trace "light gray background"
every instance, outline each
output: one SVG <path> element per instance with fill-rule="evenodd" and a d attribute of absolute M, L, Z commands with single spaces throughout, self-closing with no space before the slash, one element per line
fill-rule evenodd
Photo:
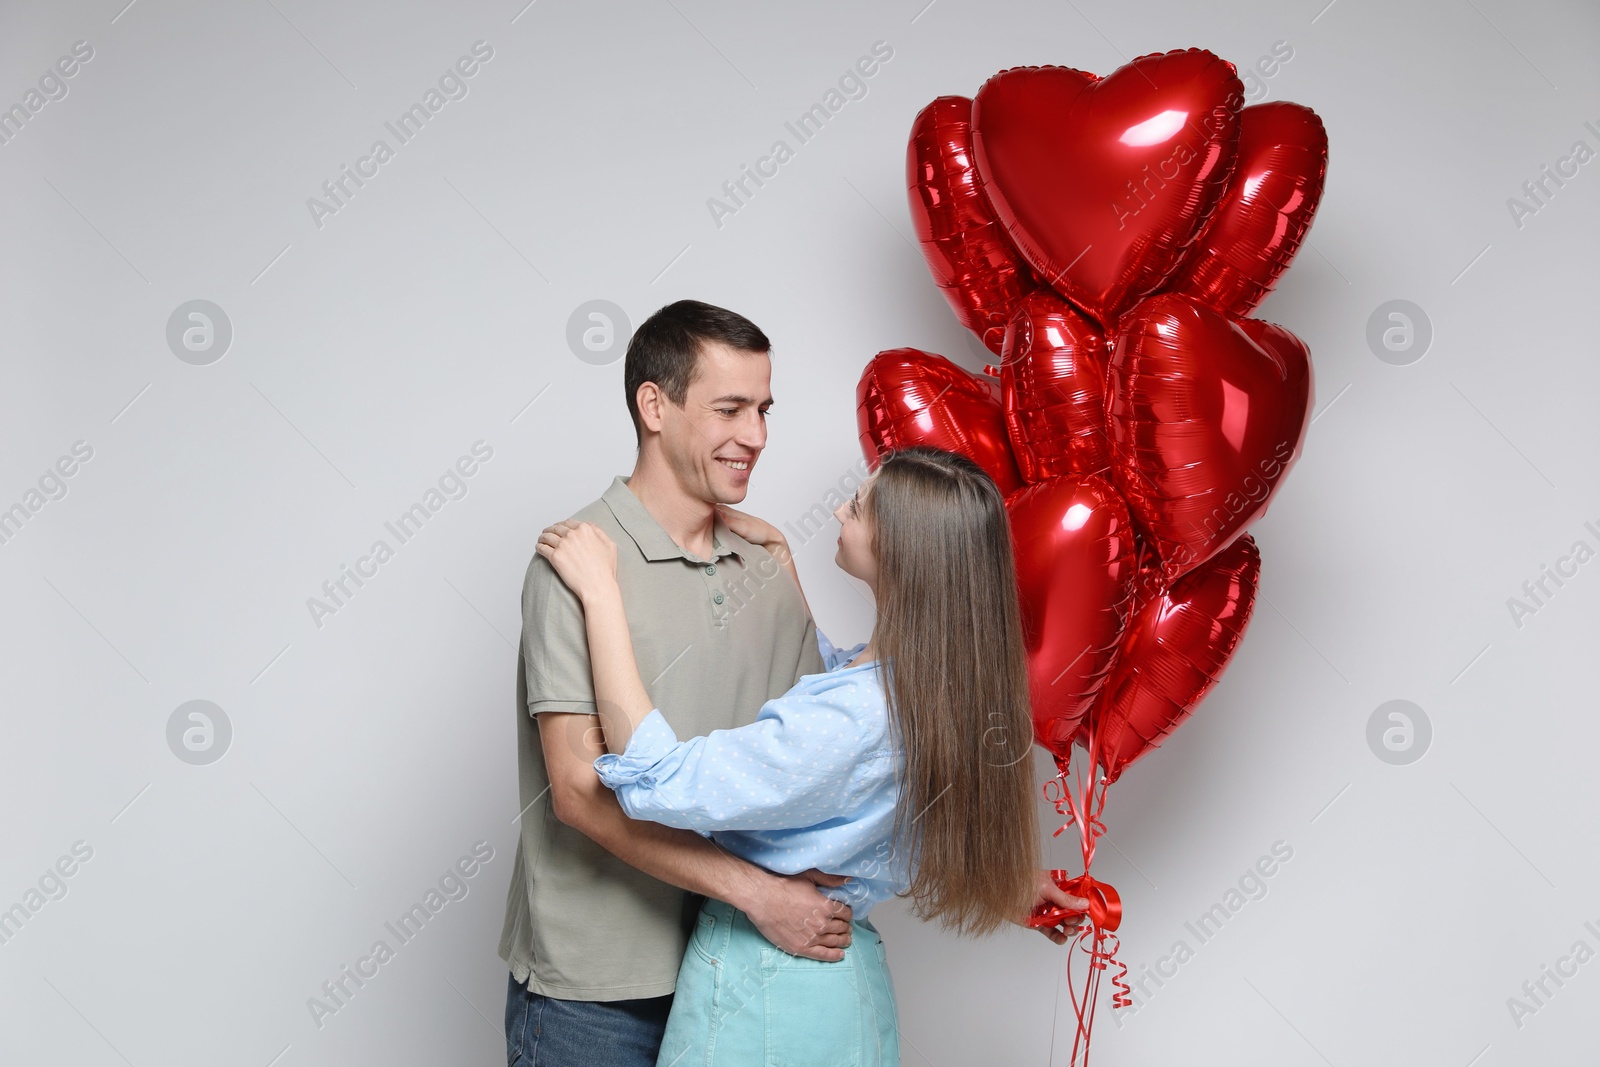
<path fill-rule="evenodd" d="M 0 153 L 4 389 L 0 396 L 0 506 L 10 507 L 79 439 L 94 455 L 0 552 L 5 736 L 0 749 L 0 907 L 10 907 L 79 840 L 94 854 L 0 951 L 0 1060 L 8 1064 L 497 1064 L 505 972 L 495 953 L 515 840 L 513 685 L 519 584 L 539 529 L 593 499 L 633 462 L 619 363 L 581 362 L 565 344 L 568 317 L 585 300 L 614 300 L 634 321 L 688 295 L 745 312 L 773 337 L 776 408 L 747 507 L 779 522 L 799 517 L 857 463 L 853 389 L 861 364 L 880 348 L 917 345 L 978 368 L 986 355 L 953 321 L 912 242 L 903 186 L 904 138 L 918 108 L 1009 66 L 1056 63 L 1107 73 L 1136 54 L 1201 45 L 1245 67 L 1285 40 L 1295 52 L 1260 96 L 1312 105 L 1332 137 L 1327 192 L 1309 244 L 1260 313 L 1299 333 L 1314 351 L 1318 412 L 1301 461 L 1256 533 L 1264 560 L 1262 603 L 1225 680 L 1179 734 L 1114 788 L 1097 872 L 1125 894 L 1124 956 L 1137 975 L 1183 938 L 1196 953 L 1132 1015 L 1100 1010 L 1096 1063 L 1483 1064 L 1567 1063 L 1592 1050 L 1600 964 L 1591 961 L 1518 1027 L 1506 1001 L 1600 923 L 1595 832 L 1597 562 L 1589 562 L 1519 628 L 1506 602 L 1579 539 L 1600 548 L 1593 309 L 1600 163 L 1591 163 L 1519 228 L 1506 200 L 1600 124 L 1597 12 L 1578 2 L 1111 4 L 927 2 L 754 6 L 687 1 L 405 4 L 104 2 L 6 5 L 0 39 L 0 104 L 10 105 L 80 39 L 95 55 Z M 1020 929 L 968 944 L 917 923 L 897 904 L 878 914 L 896 976 L 907 1063 L 1064 1063 L 1070 1018 L 1057 947 Z M 495 853 L 469 887 L 319 1030 L 305 1003 L 481 839 Z M 319 230 L 305 204 L 479 39 L 495 53 L 456 99 Z M 305 603 L 480 439 L 494 458 L 332 618 L 314 626 Z M 705 205 L 881 39 L 895 51 L 856 99 L 719 228 Z M 798 551 L 818 621 L 840 643 L 865 639 L 872 615 L 860 593 L 832 565 L 828 531 Z M 1394 298 L 1419 304 L 1435 329 L 1427 356 L 1405 367 L 1380 362 L 1364 338 L 1373 309 Z M 194 298 L 223 307 L 235 336 L 221 361 L 194 367 L 167 348 L 167 317 Z M 1389 699 L 1414 700 L 1434 729 L 1425 758 L 1393 767 L 1368 750 L 1368 716 Z M 196 698 L 224 708 L 234 735 L 222 760 L 190 766 L 167 747 L 168 717 Z M 1281 839 L 1294 855 L 1207 945 L 1185 930 Z M 1041 799 L 1042 834 L 1060 821 Z"/>

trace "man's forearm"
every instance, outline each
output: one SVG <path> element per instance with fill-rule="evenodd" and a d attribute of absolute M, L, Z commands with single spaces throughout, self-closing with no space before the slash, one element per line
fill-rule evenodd
<path fill-rule="evenodd" d="M 621 808 L 612 791 L 596 780 L 592 791 L 579 800 L 580 809 L 571 820 L 572 825 L 622 861 L 658 879 L 683 889 L 745 908 L 760 879 L 770 877 L 768 873 L 729 852 L 695 832 L 646 821 L 630 819 Z"/>
<path fill-rule="evenodd" d="M 817 885 L 840 886 L 846 878 L 806 871 L 804 877 L 778 875 L 746 862 L 696 833 L 626 816 L 614 792 L 601 783 L 592 762 L 602 754 L 592 735 L 595 719 L 583 715 L 546 713 L 538 716 L 542 744 L 553 787 L 552 803 L 558 819 L 582 833 L 623 862 L 663 882 L 731 904 L 747 914 L 762 934 L 784 951 L 823 961 L 836 961 L 850 939 L 850 908 L 818 892 Z"/>

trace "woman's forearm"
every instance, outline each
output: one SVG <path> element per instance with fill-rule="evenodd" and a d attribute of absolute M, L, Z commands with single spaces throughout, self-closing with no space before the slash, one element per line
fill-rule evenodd
<path fill-rule="evenodd" d="M 592 671 L 596 704 L 607 750 L 613 753 L 623 753 L 635 729 L 653 708 L 653 703 L 640 677 L 621 595 L 619 590 L 584 600 L 585 625 Z"/>

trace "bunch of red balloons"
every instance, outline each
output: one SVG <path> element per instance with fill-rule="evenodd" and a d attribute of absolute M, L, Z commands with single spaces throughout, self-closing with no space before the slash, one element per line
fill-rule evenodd
<path fill-rule="evenodd" d="M 923 443 L 964 453 L 984 467 L 1007 495 L 1028 637 L 1035 737 L 1066 770 L 1075 741 L 1088 747 L 1105 785 L 1184 722 L 1224 670 L 1252 614 L 1261 558 L 1246 530 L 1263 513 L 1299 454 L 1311 408 L 1313 385 L 1308 348 L 1287 329 L 1247 316 L 1268 294 L 1300 245 L 1321 197 L 1328 154 L 1325 128 L 1312 110 L 1286 101 L 1247 106 L 1234 65 L 1202 49 L 1142 56 L 1105 77 L 1063 67 L 1017 67 L 990 77 L 974 98 L 939 97 L 918 114 L 911 132 L 907 162 L 910 209 L 929 268 L 958 317 L 999 359 L 981 377 L 937 355 L 909 348 L 881 352 L 868 363 L 858 384 L 858 425 L 869 464 L 894 449 Z"/>

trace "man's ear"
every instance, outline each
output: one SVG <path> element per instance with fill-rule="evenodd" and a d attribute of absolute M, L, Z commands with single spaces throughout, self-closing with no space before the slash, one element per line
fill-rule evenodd
<path fill-rule="evenodd" d="M 669 401 L 656 383 L 647 381 L 640 384 L 636 393 L 636 404 L 642 426 L 650 432 L 658 433 L 662 431 L 664 412 L 663 408 Z"/>

